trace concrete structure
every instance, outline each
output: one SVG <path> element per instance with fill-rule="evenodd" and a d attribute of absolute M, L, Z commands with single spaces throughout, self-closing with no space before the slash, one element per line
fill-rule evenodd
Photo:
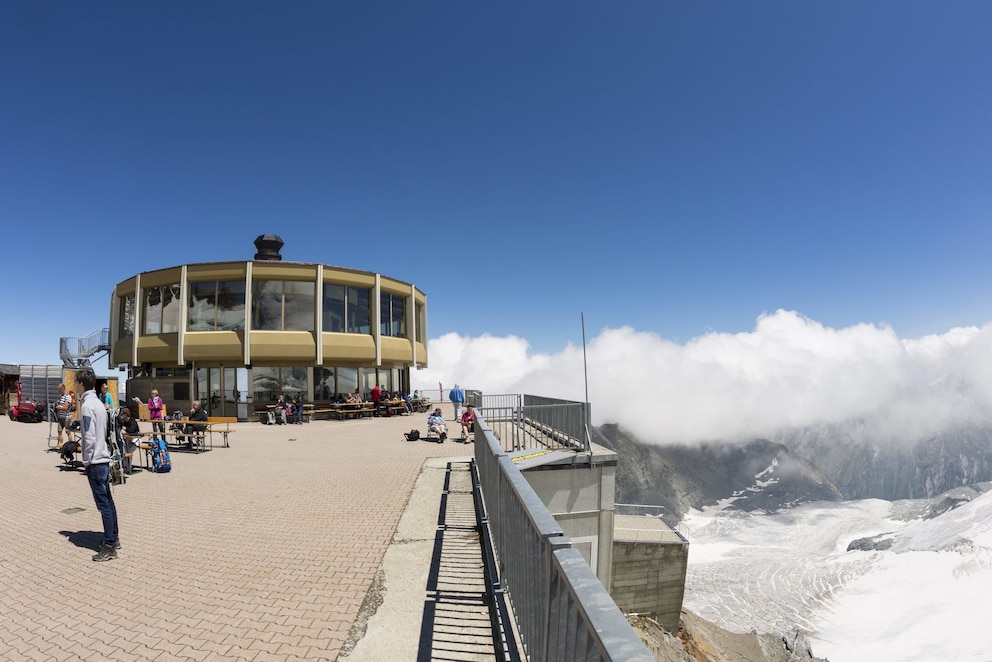
<path fill-rule="evenodd" d="M 261 235 L 255 242 L 258 251 L 251 261 L 190 264 L 140 273 L 116 284 L 111 302 L 109 362 L 129 371 L 128 398 L 146 399 L 154 387 L 170 409 L 188 410 L 191 400 L 200 399 L 210 415 L 249 418 L 257 405 L 275 402 L 279 394 L 301 395 L 309 402 L 332 400 L 336 394 L 358 391 L 366 395 L 376 383 L 391 392 L 409 390 L 409 369 L 427 367 L 427 296 L 412 284 L 377 273 L 313 263 L 284 262 L 279 252 L 283 241 L 274 235 Z"/>
<path fill-rule="evenodd" d="M 609 587 L 612 568 L 614 503 L 617 454 L 611 450 L 593 443 L 591 453 L 579 453 L 569 450 L 524 450 L 508 454 L 568 537 L 590 565 L 604 586 Z"/>
<path fill-rule="evenodd" d="M 610 587 L 610 593 L 620 609 L 626 613 L 636 613 L 653 617 L 669 632 L 677 633 L 683 600 L 689 542 L 660 518 L 648 516 L 615 515 L 611 582 L 605 585 Z"/>
<path fill-rule="evenodd" d="M 46 450 L 46 426 L 22 424 L 0 419 L 6 461 L 0 464 L 5 511 L 4 591 L 0 592 L 0 660 L 317 660 L 337 660 L 346 643 L 363 637 L 355 622 L 381 571 L 384 554 L 393 543 L 401 554 L 418 551 L 399 567 L 415 573 L 404 608 L 410 620 L 385 624 L 397 632 L 398 650 L 373 649 L 364 660 L 416 660 L 422 615 L 432 599 L 426 590 L 446 461 L 469 460 L 472 445 L 405 442 L 401 433 L 414 426 L 413 417 L 400 417 L 343 421 L 316 421 L 300 426 L 266 426 L 255 423 L 235 423 L 230 446 L 199 454 L 173 452 L 171 474 L 142 471 L 113 489 L 120 518 L 122 546 L 118 560 L 97 564 L 90 561 L 101 538 L 101 522 L 84 475 L 77 469 L 64 471 L 57 452 Z M 410 495 L 426 467 L 433 467 L 424 497 Z M 386 572 L 380 579 L 390 594 L 406 579 Z M 403 513 L 419 526 L 398 528 Z M 367 645 L 375 646 L 380 637 L 371 636 Z"/>

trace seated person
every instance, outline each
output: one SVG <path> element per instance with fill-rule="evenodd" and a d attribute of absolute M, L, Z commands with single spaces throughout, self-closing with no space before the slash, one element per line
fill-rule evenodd
<path fill-rule="evenodd" d="M 441 444 L 447 439 L 447 432 L 446 423 L 440 408 L 436 408 L 428 417 L 428 434 L 438 436 Z"/>
<path fill-rule="evenodd" d="M 475 418 L 474 408 L 472 404 L 468 404 L 465 411 L 463 413 L 461 418 L 462 438 L 468 438 L 468 434 L 474 432 Z"/>
<path fill-rule="evenodd" d="M 412 414 L 414 410 L 411 397 L 409 393 L 407 393 L 402 396 L 404 407 L 406 412 Z"/>
<path fill-rule="evenodd" d="M 185 433 L 202 437 L 206 427 L 205 425 L 194 424 L 193 421 L 206 422 L 208 417 L 206 412 L 202 409 L 199 399 L 192 402 L 193 407 L 189 415 L 189 421 L 191 422 L 186 425 Z M 192 436 L 187 443 L 187 448 L 193 449 L 193 441 Z"/>
<path fill-rule="evenodd" d="M 169 430 L 176 433 L 182 433 L 184 429 L 184 425 L 180 422 L 170 423 Z M 184 417 L 182 410 L 174 410 L 170 418 L 175 421 L 182 421 Z M 180 434 L 177 434 L 176 440 L 179 444 L 185 441 L 185 437 Z"/>
<path fill-rule="evenodd" d="M 278 399 L 275 408 L 275 416 L 278 424 L 287 424 L 289 415 L 288 412 L 288 404 L 286 401 L 285 396 L 281 394 Z"/>
<path fill-rule="evenodd" d="M 347 397 L 347 404 L 360 404 L 364 402 L 357 391 L 354 393 L 349 393 Z"/>
<path fill-rule="evenodd" d="M 132 470 L 131 459 L 133 459 L 127 455 L 132 453 L 138 448 L 138 444 L 137 440 L 141 437 L 141 434 L 137 420 L 131 417 L 128 407 L 122 407 L 117 417 L 118 443 L 123 461 L 123 470 L 126 474 L 130 474 Z"/>

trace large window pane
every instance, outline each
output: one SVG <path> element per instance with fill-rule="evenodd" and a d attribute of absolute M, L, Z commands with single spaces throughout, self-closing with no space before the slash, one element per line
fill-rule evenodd
<path fill-rule="evenodd" d="M 145 290 L 143 317 L 144 321 L 143 328 L 143 334 L 153 334 L 177 332 L 180 318 L 179 304 L 180 296 L 180 288 L 178 284 L 159 287 L 150 287 Z"/>
<path fill-rule="evenodd" d="M 252 367 L 252 383 L 253 399 L 256 404 L 262 404 L 275 402 L 278 398 L 279 393 L 281 392 L 279 379 L 278 368 L 258 367 Z"/>
<path fill-rule="evenodd" d="M 345 332 L 345 286 L 325 283 L 323 290 L 323 310 L 322 329 L 326 332 Z"/>
<path fill-rule="evenodd" d="M 308 392 L 308 369 L 303 367 L 281 368 L 281 378 L 282 392 L 288 399 L 292 399 L 301 394 L 305 396 Z"/>
<path fill-rule="evenodd" d="M 217 315 L 216 330 L 234 330 L 245 329 L 245 303 L 246 287 L 244 279 L 234 281 L 218 281 L 217 286 L 217 296 L 216 301 Z"/>
<path fill-rule="evenodd" d="M 143 316 L 143 334 L 157 334 L 161 332 L 161 317 L 162 313 L 161 298 L 161 288 L 156 287 L 145 289 Z"/>
<path fill-rule="evenodd" d="M 387 293 L 381 293 L 380 298 L 380 334 L 384 336 L 401 337 L 405 337 L 405 331 L 406 327 L 405 318 L 405 297 L 399 295 Z"/>
<path fill-rule="evenodd" d="M 285 317 L 283 329 L 289 330 L 314 331 L 315 327 L 314 321 L 315 311 L 314 303 L 315 295 L 315 283 L 309 282 L 287 281 L 284 285 L 284 309 Z"/>
<path fill-rule="evenodd" d="M 359 386 L 364 397 L 367 397 L 371 390 L 378 382 L 375 368 L 360 368 L 361 383 Z"/>
<path fill-rule="evenodd" d="M 336 392 L 335 379 L 335 368 L 315 368 L 314 375 L 315 382 L 314 395 L 314 400 L 332 400 Z"/>
<path fill-rule="evenodd" d="M 162 297 L 162 314 L 161 318 L 162 322 L 161 333 L 169 333 L 178 332 L 181 317 L 180 310 L 180 288 L 178 284 L 169 286 L 163 288 Z"/>
<path fill-rule="evenodd" d="M 416 317 L 415 322 L 416 342 L 426 343 L 425 335 L 426 315 L 424 305 L 419 303 L 415 305 Z"/>
<path fill-rule="evenodd" d="M 391 325 L 391 331 L 390 335 L 394 337 L 406 337 L 405 310 L 405 297 L 393 295 L 392 300 Z"/>
<path fill-rule="evenodd" d="M 120 297 L 119 337 L 124 338 L 129 337 L 133 337 L 135 329 L 135 314 L 136 310 L 135 303 L 135 296 L 133 293 Z"/>
<path fill-rule="evenodd" d="M 349 287 L 347 294 L 348 324 L 347 332 L 352 333 L 362 333 L 367 334 L 371 333 L 369 317 L 370 317 L 370 290 L 353 287 Z"/>
<path fill-rule="evenodd" d="M 358 371 L 356 368 L 340 367 L 337 370 L 337 389 L 336 393 L 342 394 L 353 393 L 359 390 L 358 379 Z"/>
<path fill-rule="evenodd" d="M 252 328 L 258 330 L 282 330 L 282 281 L 254 280 L 252 286 Z"/>
<path fill-rule="evenodd" d="M 380 314 L 380 327 L 379 331 L 381 336 L 391 336 L 390 329 L 391 299 L 391 295 L 387 293 L 380 293 L 380 304 L 379 308 Z"/>
<path fill-rule="evenodd" d="M 188 331 L 206 331 L 215 329 L 216 319 L 216 282 L 189 282 L 189 298 Z"/>

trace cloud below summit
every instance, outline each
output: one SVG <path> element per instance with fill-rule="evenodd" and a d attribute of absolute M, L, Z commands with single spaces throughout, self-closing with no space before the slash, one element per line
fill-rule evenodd
<path fill-rule="evenodd" d="M 952 329 L 944 334 L 901 340 L 890 327 L 864 324 L 834 330 L 793 311 L 781 310 L 758 317 L 754 330 L 743 333 L 710 333 L 681 344 L 629 327 L 603 330 L 587 344 L 589 395 L 595 424 L 618 422 L 644 440 L 670 442 L 743 438 L 771 434 L 782 428 L 836 422 L 879 414 L 892 437 L 927 434 L 957 423 L 985 422 L 992 409 L 992 325 Z M 584 400 L 583 348 L 570 345 L 557 354 L 531 354 L 527 341 L 517 337 L 467 337 L 451 333 L 430 341 L 430 369 L 412 373 L 413 386 L 436 391 L 439 381 L 447 389 L 457 381 L 466 387 L 489 393 L 530 393 L 577 400 Z"/>

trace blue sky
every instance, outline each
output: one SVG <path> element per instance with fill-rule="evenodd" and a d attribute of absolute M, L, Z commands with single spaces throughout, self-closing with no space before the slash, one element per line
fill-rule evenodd
<path fill-rule="evenodd" d="M 106 327 L 112 286 L 137 272 L 199 261 L 251 259 L 255 236 L 273 232 L 284 238 L 283 258 L 367 269 L 412 282 L 428 294 L 431 336 L 518 336 L 535 352 L 555 353 L 581 342 L 580 312 L 590 337 L 625 325 L 681 345 L 708 333 L 749 333 L 762 313 L 790 310 L 833 329 L 869 322 L 909 339 L 988 322 L 992 303 L 992 167 L 991 4 L 978 2 L 706 3 L 370 3 L 336 2 L 87 3 L 14 1 L 0 5 L 0 195 L 7 286 L 0 293 L 5 322 L 0 329 L 0 363 L 58 363 L 58 339 Z"/>

